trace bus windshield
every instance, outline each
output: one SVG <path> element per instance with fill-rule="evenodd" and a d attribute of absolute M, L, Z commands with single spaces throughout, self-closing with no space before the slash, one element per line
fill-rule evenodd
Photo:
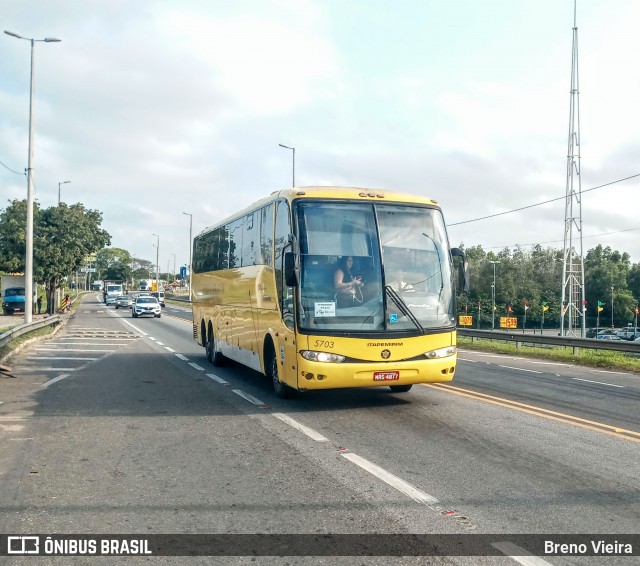
<path fill-rule="evenodd" d="M 420 205 L 364 203 L 301 202 L 296 207 L 301 256 L 301 278 L 298 296 L 298 325 L 301 330 L 312 331 L 413 332 L 422 333 L 455 325 L 453 281 L 448 242 L 443 218 L 440 209 Z"/>

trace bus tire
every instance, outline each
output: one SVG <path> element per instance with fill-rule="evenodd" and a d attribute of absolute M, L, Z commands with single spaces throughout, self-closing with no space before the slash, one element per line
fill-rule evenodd
<path fill-rule="evenodd" d="M 221 366 L 223 363 L 224 356 L 217 350 L 216 343 L 212 330 L 210 330 L 205 347 L 206 351 L 206 355 L 209 362 L 213 365 L 217 367 Z"/>
<path fill-rule="evenodd" d="M 277 397 L 284 399 L 290 398 L 294 391 L 287 385 L 279 379 L 279 374 L 277 358 L 275 351 L 272 347 L 271 349 L 271 354 L 267 364 L 267 376 L 272 382 L 274 391 Z"/>
<path fill-rule="evenodd" d="M 412 389 L 412 385 L 398 385 L 394 386 L 390 386 L 390 390 L 395 393 L 400 393 L 407 392 Z"/>

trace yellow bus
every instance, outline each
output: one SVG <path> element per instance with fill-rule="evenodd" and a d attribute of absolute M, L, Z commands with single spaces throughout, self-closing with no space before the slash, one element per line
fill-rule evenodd
<path fill-rule="evenodd" d="M 413 384 L 452 381 L 457 360 L 455 292 L 456 280 L 466 286 L 468 278 L 463 252 L 457 248 L 450 249 L 441 208 L 434 200 L 383 190 L 340 187 L 305 187 L 278 191 L 194 237 L 192 271 L 193 338 L 206 349 L 207 360 L 219 366 L 226 357 L 258 371 L 271 380 L 277 396 L 287 397 L 294 391 L 358 387 L 389 386 L 393 392 L 407 392 Z M 455 270 L 452 255 L 463 258 Z"/>

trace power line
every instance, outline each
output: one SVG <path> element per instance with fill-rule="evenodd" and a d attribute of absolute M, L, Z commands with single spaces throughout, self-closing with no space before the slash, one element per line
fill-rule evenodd
<path fill-rule="evenodd" d="M 497 246 L 487 246 L 486 250 L 487 249 L 502 249 L 506 247 L 510 248 L 518 246 L 533 246 L 541 244 L 549 244 L 561 242 L 565 240 L 554 240 L 552 241 L 548 241 L 538 242 L 523 244 L 517 244 Z M 635 228 L 630 228 L 622 230 L 591 235 L 587 236 L 583 236 L 583 238 L 594 238 L 622 233 L 627 232 L 633 231 L 640 230 L 640 226 Z"/>
<path fill-rule="evenodd" d="M 529 205 L 511 210 L 498 213 L 465 221 L 449 224 L 446 226 L 450 227 L 473 222 L 479 221 L 528 209 L 546 204 L 560 200 L 566 199 L 566 194 L 565 196 L 559 197 L 538 203 Z M 640 176 L 640 172 L 631 176 L 607 183 L 581 191 L 583 193 L 589 192 L 598 189 L 635 178 Z"/>
<path fill-rule="evenodd" d="M 26 172 L 21 173 L 14 170 L 9 167 L 1 161 L 0 160 L 0 165 L 1 165 L 8 170 L 13 173 L 20 175 L 26 175 Z"/>

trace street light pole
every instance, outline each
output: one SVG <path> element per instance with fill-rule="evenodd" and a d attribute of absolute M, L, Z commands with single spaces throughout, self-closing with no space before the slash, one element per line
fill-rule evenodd
<path fill-rule="evenodd" d="M 291 147 L 281 144 L 278 145 L 283 148 L 292 150 L 292 160 L 293 164 L 292 181 L 292 187 L 295 187 L 295 147 Z"/>
<path fill-rule="evenodd" d="M 34 105 L 34 44 L 36 41 L 43 42 L 60 42 L 60 39 L 47 37 L 41 40 L 24 37 L 16 33 L 5 30 L 5 34 L 20 39 L 29 40 L 31 47 L 30 85 L 29 124 L 28 158 L 27 175 L 27 211 L 25 245 L 25 323 L 32 323 L 33 303 L 33 209 L 34 201 L 33 178 L 33 157 L 34 147 L 33 143 L 34 131 L 33 109 Z"/>
<path fill-rule="evenodd" d="M 191 288 L 192 256 L 192 246 L 193 248 L 192 239 L 192 214 L 190 213 L 183 212 L 184 215 L 188 215 L 190 217 L 189 240 L 189 266 L 188 264 L 189 272 L 189 294 L 191 294 Z"/>
<path fill-rule="evenodd" d="M 157 252 L 156 257 L 156 291 L 159 292 L 159 239 L 159 235 L 155 234 L 152 235 L 156 236 L 157 240 L 156 247 Z"/>
<path fill-rule="evenodd" d="M 58 192 L 58 205 L 62 204 L 61 203 L 61 184 L 66 184 L 72 182 L 68 180 L 66 181 L 60 182 L 58 183 L 59 187 Z"/>
<path fill-rule="evenodd" d="M 495 301 L 496 277 L 496 265 L 501 262 L 497 260 L 489 260 L 489 263 L 493 264 L 493 272 L 492 295 L 492 331 L 495 327 L 495 312 L 496 308 Z"/>
<path fill-rule="evenodd" d="M 614 326 L 614 287 L 612 284 L 611 289 L 611 327 L 613 330 Z"/>

